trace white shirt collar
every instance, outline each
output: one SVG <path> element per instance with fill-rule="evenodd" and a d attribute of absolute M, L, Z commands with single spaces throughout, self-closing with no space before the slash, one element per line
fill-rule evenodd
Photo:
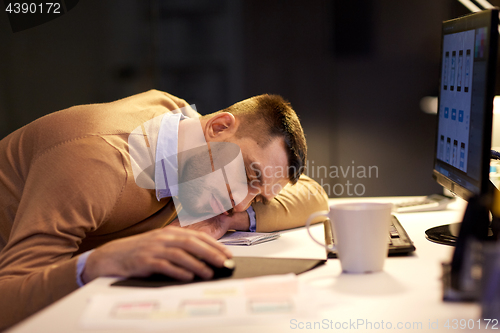
<path fill-rule="evenodd" d="M 178 147 L 178 139 L 179 125 L 180 121 L 187 118 L 181 113 L 175 114 L 166 114 L 162 119 L 158 135 L 156 150 L 155 169 L 155 187 L 157 200 L 167 197 L 176 196 L 177 194 L 177 185 L 170 189 L 168 183 L 177 184 L 177 175 L 178 163 L 177 159 Z"/>

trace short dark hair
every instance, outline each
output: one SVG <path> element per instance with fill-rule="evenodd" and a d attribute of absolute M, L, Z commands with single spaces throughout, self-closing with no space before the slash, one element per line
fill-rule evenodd
<path fill-rule="evenodd" d="M 238 129 L 236 135 L 239 137 L 251 137 L 262 146 L 266 146 L 273 139 L 277 137 L 283 137 L 288 157 L 288 176 L 289 180 L 293 185 L 297 182 L 300 176 L 304 172 L 307 156 L 307 147 L 304 133 L 298 117 L 288 101 L 279 95 L 269 94 L 262 94 L 236 103 L 221 111 L 230 113 L 241 119 L 241 125 Z"/>

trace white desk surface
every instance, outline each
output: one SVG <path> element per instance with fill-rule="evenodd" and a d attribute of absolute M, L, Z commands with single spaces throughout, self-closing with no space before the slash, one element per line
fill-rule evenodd
<path fill-rule="evenodd" d="M 324 309 L 313 321 L 320 322 L 324 319 L 328 321 L 347 323 L 359 320 L 370 321 L 375 325 L 384 321 L 385 325 L 390 322 L 394 331 L 398 323 L 408 328 L 395 331 L 424 332 L 457 331 L 443 326 L 448 319 L 451 326 L 453 319 L 475 320 L 477 324 L 480 314 L 479 305 L 463 303 L 444 303 L 441 298 L 441 262 L 451 260 L 452 247 L 436 244 L 425 239 L 424 231 L 433 226 L 461 221 L 466 204 L 461 200 L 451 204 L 446 211 L 405 214 L 396 214 L 414 243 L 417 250 L 412 256 L 398 257 L 390 257 L 386 260 L 383 272 L 363 275 L 342 274 L 338 259 L 331 259 L 325 265 L 298 276 L 301 280 L 323 291 L 324 297 L 334 301 L 334 305 Z M 49 332 L 53 333 L 90 332 L 81 328 L 78 323 L 85 308 L 89 295 L 129 292 L 130 288 L 108 286 L 117 279 L 111 278 L 99 278 L 31 317 L 12 328 L 9 332 Z M 320 246 L 312 242 L 303 227 L 284 232 L 278 240 L 249 247 L 231 246 L 234 256 L 250 256 L 302 258 L 325 258 L 325 252 Z M 200 327 L 199 330 L 205 332 L 278 332 L 311 331 L 311 329 L 300 329 L 298 320 L 293 326 L 290 319 L 271 323 L 267 322 L 244 327 L 228 326 L 221 322 L 217 327 Z M 333 204 L 351 200 L 364 201 L 388 201 L 397 202 L 407 198 L 388 198 L 330 199 Z M 311 229 L 318 239 L 323 239 L 323 228 L 319 224 Z M 356 330 L 351 326 L 352 331 L 372 331 L 359 326 Z M 435 324 L 437 320 L 438 329 L 429 329 L 429 323 Z M 410 328 L 414 323 L 421 323 L 421 329 Z M 323 327 L 317 331 L 332 331 L 336 330 Z M 113 330 L 97 330 L 91 332 L 116 332 Z M 184 331 L 193 331 L 192 327 Z M 341 329 L 346 332 L 351 330 Z"/>

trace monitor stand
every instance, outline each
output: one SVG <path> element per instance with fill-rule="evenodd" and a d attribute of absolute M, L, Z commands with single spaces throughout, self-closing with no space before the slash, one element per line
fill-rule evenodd
<path fill-rule="evenodd" d="M 484 196 L 479 203 L 475 201 L 474 205 L 470 207 L 470 201 L 465 212 L 468 216 L 463 216 L 469 220 L 470 220 L 465 234 L 471 235 L 475 235 L 477 239 L 481 239 L 496 240 L 500 234 L 500 216 L 493 216 L 489 209 L 485 206 L 491 207 L 492 203 L 491 198 L 495 197 L 500 198 L 500 192 L 490 180 L 488 191 L 490 195 L 486 197 L 488 200 L 484 202 Z M 432 242 L 445 245 L 455 246 L 456 244 L 462 223 L 455 223 L 443 225 L 428 229 L 425 232 L 425 237 Z"/>
<path fill-rule="evenodd" d="M 498 235 L 500 234 L 500 216 L 493 216 L 489 209 L 486 207 L 491 207 L 493 203 L 491 198 L 495 197 L 500 198 L 500 192 L 490 181 L 489 186 L 489 195 L 480 199 L 475 199 L 473 205 L 469 202 L 467 209 L 465 213 L 464 220 L 467 218 L 469 222 L 465 231 L 465 235 L 474 235 L 477 239 L 488 240 L 496 240 Z M 454 224 L 443 225 L 431 228 L 425 231 L 426 237 L 429 240 L 436 243 L 446 245 L 455 246 L 458 238 L 462 223 L 452 223 Z M 486 197 L 487 201 L 483 201 Z"/>
<path fill-rule="evenodd" d="M 431 228 L 425 231 L 426 237 L 430 241 L 440 244 L 454 246 L 457 240 L 459 233 L 461 223 L 452 223 L 454 224 L 443 225 Z"/>
<path fill-rule="evenodd" d="M 431 228 L 425 231 L 426 237 L 429 241 L 444 245 L 455 246 L 459 234 L 461 223 L 452 223 L 454 224 L 443 225 Z M 488 234 L 487 238 L 493 240 L 498 239 L 494 235 L 492 228 L 488 228 Z"/>

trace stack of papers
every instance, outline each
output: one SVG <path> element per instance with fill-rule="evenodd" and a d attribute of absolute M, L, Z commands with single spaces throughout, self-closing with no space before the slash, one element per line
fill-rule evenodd
<path fill-rule="evenodd" d="M 218 241 L 226 245 L 253 245 L 277 239 L 280 235 L 280 233 L 268 233 L 246 232 L 234 232 L 230 233 L 227 233 Z"/>

